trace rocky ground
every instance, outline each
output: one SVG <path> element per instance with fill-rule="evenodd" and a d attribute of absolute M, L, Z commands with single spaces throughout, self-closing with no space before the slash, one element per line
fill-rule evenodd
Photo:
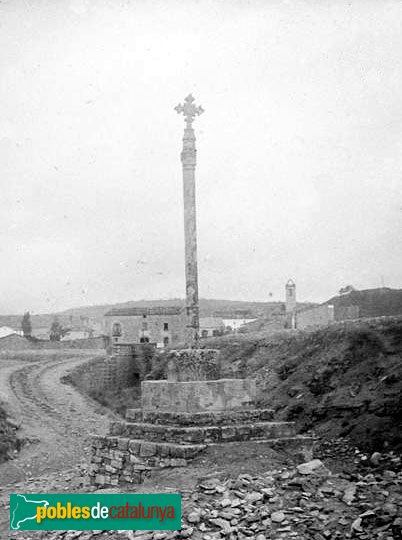
<path fill-rule="evenodd" d="M 182 531 L 121 531 L 109 532 L 103 531 L 40 533 L 34 535 L 19 533 L 18 537 L 25 540 L 40 539 L 88 540 L 94 538 L 101 540 L 123 539 L 140 540 L 166 540 L 186 538 L 205 540 L 277 540 L 281 539 L 310 540 L 352 539 L 371 540 L 400 540 L 402 536 L 402 483 L 401 458 L 391 453 L 368 456 L 351 447 L 342 439 L 318 445 L 316 453 L 323 458 L 295 466 L 271 468 L 250 474 L 245 472 L 236 475 L 221 468 L 208 472 L 208 466 L 201 471 L 200 463 L 194 465 L 196 470 L 162 471 L 137 491 L 146 492 L 181 492 L 183 497 Z M 333 473 L 325 466 L 324 462 L 340 463 L 337 456 L 340 452 L 346 466 L 343 472 Z M 125 491 L 119 487 L 116 492 Z"/>

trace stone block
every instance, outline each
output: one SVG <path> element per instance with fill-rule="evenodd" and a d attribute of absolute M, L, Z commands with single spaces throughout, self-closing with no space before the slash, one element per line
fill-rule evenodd
<path fill-rule="evenodd" d="M 183 349 L 179 351 L 172 351 L 169 353 L 167 367 L 167 377 L 168 381 L 180 382 L 206 380 L 214 380 L 219 379 L 220 373 L 220 368 L 218 359 L 220 351 L 212 349 Z"/>
<path fill-rule="evenodd" d="M 105 476 L 101 475 L 97 474 L 99 475 L 96 475 L 94 480 L 95 484 L 102 485 L 104 485 L 106 483 Z"/>
<path fill-rule="evenodd" d="M 142 409 L 127 409 L 126 414 L 126 419 L 130 421 L 139 422 L 137 421 L 142 421 Z"/>
<path fill-rule="evenodd" d="M 142 406 L 145 413 L 155 411 L 179 412 L 190 413 L 231 411 L 240 410 L 251 407 L 255 401 L 256 393 L 255 381 L 251 379 L 222 379 L 218 380 L 179 382 L 162 381 L 142 381 Z"/>
<path fill-rule="evenodd" d="M 118 449 L 123 450 L 127 450 L 128 448 L 129 443 L 129 439 L 127 438 L 120 438 L 118 444 Z"/>
<path fill-rule="evenodd" d="M 140 448 L 141 442 L 137 440 L 130 440 L 129 443 L 129 451 L 133 453 L 134 454 L 138 454 Z"/>
<path fill-rule="evenodd" d="M 173 467 L 182 467 L 187 465 L 187 463 L 185 459 L 181 458 L 171 458 L 170 461 L 170 466 Z"/>
<path fill-rule="evenodd" d="M 152 443 L 144 442 L 142 442 L 140 448 L 140 456 L 144 457 L 148 457 L 153 456 L 156 454 L 156 445 Z"/>

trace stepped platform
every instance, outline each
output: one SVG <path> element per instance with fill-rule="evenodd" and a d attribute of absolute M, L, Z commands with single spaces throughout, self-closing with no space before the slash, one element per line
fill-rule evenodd
<path fill-rule="evenodd" d="M 295 430 L 294 423 L 288 422 L 264 422 L 237 424 L 214 426 L 184 426 L 162 425 L 138 422 L 136 423 L 120 421 L 111 423 L 110 434 L 115 436 L 152 441 L 178 444 L 182 443 L 197 444 L 221 442 L 239 441 L 261 439 L 274 439 L 284 437 L 291 437 L 295 436 Z"/>
<path fill-rule="evenodd" d="M 303 460 L 310 459 L 313 442 L 311 438 L 297 436 L 293 422 L 273 422 L 273 410 L 254 407 L 256 392 L 255 381 L 250 379 L 208 379 L 208 375 L 217 373 L 212 363 L 213 353 L 202 353 L 208 360 L 206 369 L 189 361 L 190 354 L 187 349 L 182 356 L 176 352 L 174 358 L 175 364 L 170 367 L 170 380 L 142 382 L 141 409 L 128 409 L 125 420 L 111 422 L 109 436 L 93 438 L 90 480 L 94 486 L 114 486 L 127 483 L 140 484 L 156 468 L 189 466 L 192 460 L 212 445 L 225 450 L 225 445 L 257 444 L 263 452 L 264 447 L 286 449 Z M 172 374 L 180 373 L 179 380 L 172 380 Z M 202 380 L 189 380 L 196 373 Z M 192 372 L 186 373 L 186 366 L 190 366 Z M 197 361 L 202 355 L 198 352 L 195 357 Z"/>
<path fill-rule="evenodd" d="M 141 422 L 164 425 L 168 424 L 189 426 L 192 425 L 213 425 L 245 423 L 267 421 L 272 421 L 274 417 L 274 413 L 272 409 L 251 409 L 231 411 L 199 412 L 194 413 L 182 412 L 154 411 L 148 411 L 141 409 L 128 409 L 126 413 L 126 420 L 129 422 Z"/>

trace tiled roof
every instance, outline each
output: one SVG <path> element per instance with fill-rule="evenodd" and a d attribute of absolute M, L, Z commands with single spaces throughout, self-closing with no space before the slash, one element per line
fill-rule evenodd
<path fill-rule="evenodd" d="M 145 316 L 156 315 L 163 316 L 178 315 L 182 313 L 182 308 L 174 306 L 158 306 L 154 307 L 145 307 L 121 308 L 113 309 L 107 312 L 104 316 L 113 316 L 117 317 L 126 316 L 140 316 L 147 315 Z"/>

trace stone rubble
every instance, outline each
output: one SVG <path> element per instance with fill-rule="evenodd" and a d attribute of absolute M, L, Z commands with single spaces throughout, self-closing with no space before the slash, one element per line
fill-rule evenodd
<path fill-rule="evenodd" d="M 160 531 L 70 532 L 46 533 L 39 538 L 73 540 L 87 540 L 94 537 L 100 540 L 109 540 L 123 538 L 134 540 L 168 540 L 186 538 L 201 540 L 334 540 L 352 539 L 361 540 L 402 540 L 402 474 L 400 457 L 392 453 L 380 455 L 378 462 L 381 469 L 370 463 L 369 456 L 360 455 L 361 473 L 356 468 L 355 472 L 334 474 L 317 459 L 298 467 L 272 470 L 258 475 L 241 474 L 236 478 L 223 479 L 219 475 L 201 479 L 193 491 L 183 493 L 182 531 Z M 32 537 L 24 537 L 20 532 L 18 538 L 25 540 Z"/>

